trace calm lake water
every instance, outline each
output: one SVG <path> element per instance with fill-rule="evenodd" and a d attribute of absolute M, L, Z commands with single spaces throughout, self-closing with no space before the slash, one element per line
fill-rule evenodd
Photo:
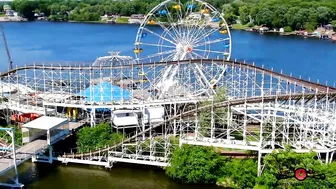
<path fill-rule="evenodd" d="M 29 22 L 25 23 L 3 23 L 14 65 L 20 66 L 33 63 L 66 61 L 75 62 L 93 62 L 97 57 L 107 55 L 107 51 L 120 51 L 125 55 L 133 55 L 134 42 L 137 29 L 137 25 L 114 25 L 71 23 Z M 278 71 L 283 70 L 284 73 L 291 73 L 296 76 L 300 75 L 304 78 L 316 81 L 318 78 L 321 83 L 333 84 L 336 80 L 334 74 L 336 66 L 336 45 L 331 42 L 314 39 L 305 39 L 298 37 L 294 37 L 271 35 L 263 35 L 241 31 L 232 31 L 232 38 L 233 46 L 232 57 L 259 65 L 263 65 L 267 68 L 273 68 Z M 192 189 L 204 188 L 204 186 L 193 186 L 177 184 L 165 176 L 164 172 L 156 170 L 121 166 L 115 167 L 110 170 L 94 167 L 74 165 L 59 165 L 35 164 L 28 162 L 20 166 L 20 179 L 28 188 L 41 189 L 90 189 L 94 188 L 121 189 Z M 0 71 L 8 70 L 8 62 L 2 42 L 0 40 Z"/>
<path fill-rule="evenodd" d="M 118 165 L 107 171 L 105 168 L 82 165 L 64 165 L 54 164 L 52 165 L 40 163 L 35 164 L 27 162 L 20 166 L 19 170 L 20 172 L 20 181 L 26 185 L 25 188 L 34 189 L 201 189 L 205 187 L 208 189 L 220 189 L 220 187 L 214 186 L 190 185 L 185 185 L 179 184 L 169 179 L 162 170 L 158 170 L 142 167 L 134 167 L 127 165 Z"/>
<path fill-rule="evenodd" d="M 120 51 L 124 54 L 134 56 L 133 50 L 135 38 L 138 26 L 134 25 L 109 25 L 99 24 L 65 23 L 32 22 L 25 23 L 4 23 L 5 30 L 10 50 L 14 64 L 19 65 L 46 62 L 68 61 L 85 62 L 93 62 L 97 57 L 107 55 L 107 51 Z M 334 76 L 336 53 L 336 45 L 330 41 L 326 41 L 315 39 L 306 39 L 299 37 L 295 37 L 272 35 L 263 35 L 242 31 L 232 31 L 232 40 L 233 44 L 232 57 L 259 65 L 265 65 L 266 68 L 273 68 L 278 71 L 282 70 L 287 74 L 293 73 L 296 77 L 300 75 L 304 78 L 310 78 L 315 81 L 318 79 L 322 83 L 327 82 L 333 84 L 336 80 Z M 0 62 L 1 70 L 8 69 L 7 57 L 1 40 L 0 43 Z"/>

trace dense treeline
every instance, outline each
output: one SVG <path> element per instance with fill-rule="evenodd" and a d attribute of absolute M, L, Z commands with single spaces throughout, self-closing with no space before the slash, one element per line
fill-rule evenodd
<path fill-rule="evenodd" d="M 183 145 L 182 147 L 174 151 L 170 165 L 166 170 L 166 174 L 175 180 L 183 183 L 204 184 L 215 184 L 230 188 L 236 188 L 273 189 L 286 189 L 290 188 L 295 189 L 328 189 L 335 188 L 336 181 L 336 177 L 334 173 L 336 170 L 336 163 L 334 162 L 328 165 L 321 163 L 317 158 L 317 153 L 296 153 L 288 149 L 282 151 L 269 154 L 264 157 L 264 168 L 262 176 L 257 177 L 257 160 L 253 158 L 241 159 L 232 159 L 219 155 L 214 148 L 188 145 Z M 304 168 L 308 171 L 315 171 L 315 175 L 325 174 L 325 178 L 308 176 L 304 181 L 299 181 L 294 177 L 294 173 L 297 168 Z"/>
<path fill-rule="evenodd" d="M 225 19 L 231 24 L 238 22 L 242 24 L 257 25 L 266 25 L 272 28 L 277 28 L 286 27 L 286 30 L 293 30 L 304 29 L 311 30 L 320 25 L 327 24 L 335 20 L 334 24 L 336 25 L 336 0 L 272 0 L 205 0 L 213 5 L 219 10 L 225 13 Z M 33 19 L 36 12 L 43 12 L 52 20 L 56 20 L 65 21 L 69 20 L 80 21 L 99 21 L 101 16 L 107 14 L 119 14 L 125 16 L 129 16 L 132 14 L 146 13 L 162 1 L 158 0 L 135 0 L 131 1 L 123 0 L 116 1 L 104 0 L 85 0 L 81 1 L 67 0 L 55 0 L 51 1 L 43 0 L 32 1 L 26 0 L 15 0 L 12 4 L 13 9 L 19 12 L 25 17 L 29 19 Z M 189 0 L 181 0 L 187 3 Z"/>
<path fill-rule="evenodd" d="M 272 28 L 277 28 L 286 27 L 290 29 L 296 30 L 301 29 L 313 30 L 316 26 L 327 24 L 331 22 L 336 19 L 336 1 L 332 0 L 323 0 L 319 1 L 309 0 L 284 0 L 280 1 L 276 0 L 251 0 L 249 1 L 237 0 L 228 5 L 224 5 L 223 9 L 227 16 L 238 18 L 242 24 L 246 24 L 250 23 L 258 25 L 264 24 Z M 230 18 L 230 21 L 234 20 L 234 18 Z"/>
<path fill-rule="evenodd" d="M 119 14 L 125 16 L 129 16 L 132 14 L 142 13 L 146 13 L 160 2 L 159 0 L 145 0 L 123 1 L 97 0 L 85 0 L 81 1 L 67 0 L 55 0 L 51 1 L 41 0 L 34 1 L 24 0 L 14 0 L 12 4 L 12 8 L 20 13 L 25 17 L 31 20 L 34 19 L 34 13 L 38 13 L 42 12 L 52 20 L 63 21 L 71 20 L 76 21 L 99 21 L 101 16 L 108 14 Z"/>

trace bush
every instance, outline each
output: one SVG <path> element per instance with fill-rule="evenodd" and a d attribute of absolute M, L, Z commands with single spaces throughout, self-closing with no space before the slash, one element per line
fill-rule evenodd
<path fill-rule="evenodd" d="M 15 131 L 15 145 L 20 145 L 21 147 L 22 143 L 22 133 L 21 128 L 20 130 L 17 126 L 11 125 L 6 126 L 7 128 L 14 127 Z M 9 143 L 13 142 L 12 141 L 12 139 L 6 131 L 2 131 L 1 133 L 0 131 L 0 138 L 4 140 L 4 142 Z"/>
<path fill-rule="evenodd" d="M 264 159 L 264 163 L 265 167 L 262 175 L 257 179 L 259 184 L 271 189 L 272 188 L 308 188 L 304 186 L 309 186 L 310 189 L 328 188 L 332 188 L 336 183 L 336 178 L 334 174 L 333 174 L 336 170 L 336 164 L 334 163 L 329 165 L 321 164 L 316 157 L 316 153 L 296 153 L 288 149 L 275 153 L 267 154 Z M 315 171 L 315 174 L 322 174 L 322 173 L 326 175 L 326 180 L 319 179 L 310 177 L 303 181 L 297 181 L 294 177 L 294 171 L 298 168 L 304 168 L 307 170 L 311 170 Z M 278 176 L 285 174 L 289 178 L 282 178 Z"/>
<path fill-rule="evenodd" d="M 252 188 L 254 187 L 256 183 L 257 173 L 257 163 L 255 160 L 251 159 L 246 159 L 240 160 L 234 159 L 226 162 L 225 166 L 223 166 L 221 170 L 222 174 L 222 176 L 218 181 L 218 185 L 225 186 L 223 187 L 238 188 Z"/>
<path fill-rule="evenodd" d="M 248 23 L 248 27 L 253 27 L 254 25 L 254 23 L 250 22 Z"/>
<path fill-rule="evenodd" d="M 182 147 L 174 151 L 170 165 L 166 170 L 166 174 L 178 182 L 192 184 L 216 184 L 221 186 L 235 188 L 252 188 L 256 185 L 257 171 L 257 165 L 256 161 L 251 159 L 237 160 L 232 160 L 226 157 L 221 156 L 216 152 L 215 148 L 189 145 L 183 145 Z"/>
<path fill-rule="evenodd" d="M 284 26 L 284 32 L 292 32 L 293 31 L 291 27 L 290 26 L 286 26 L 285 28 Z"/>
<path fill-rule="evenodd" d="M 215 184 L 218 178 L 221 174 L 221 168 L 224 164 L 224 159 L 216 152 L 214 148 L 208 147 L 199 146 L 183 145 L 182 147 L 175 150 L 172 156 L 171 160 L 170 165 L 166 170 L 166 174 L 173 179 L 177 181 L 182 183 L 197 184 Z"/>
<path fill-rule="evenodd" d="M 124 136 L 121 134 L 117 133 L 113 133 L 110 125 L 105 123 L 100 123 L 102 124 L 99 124 L 95 127 L 86 127 L 81 129 L 77 134 L 77 145 L 79 152 L 88 152 L 91 150 L 95 150 L 98 148 L 103 148 L 108 145 L 113 145 L 120 142 L 123 138 Z"/>

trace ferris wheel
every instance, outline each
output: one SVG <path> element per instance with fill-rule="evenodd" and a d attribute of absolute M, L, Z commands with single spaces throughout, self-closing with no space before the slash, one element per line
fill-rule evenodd
<path fill-rule="evenodd" d="M 156 62 L 170 62 L 168 61 L 211 59 L 224 59 L 229 60 L 231 55 L 231 36 L 228 25 L 223 17 L 223 14 L 216 10 L 212 5 L 200 0 L 166 0 L 155 7 L 147 14 L 139 28 L 136 36 L 134 52 L 136 57 L 136 61 L 143 63 Z M 213 89 L 224 74 L 226 68 L 221 64 L 212 63 L 210 64 L 191 64 L 171 65 L 161 70 L 162 74 L 156 78 L 151 78 L 155 80 L 155 88 L 161 91 L 161 98 L 164 94 L 171 93 L 169 91 L 172 86 L 179 86 L 190 96 L 197 96 L 204 93 L 208 93 L 210 95 L 214 93 Z M 188 78 L 182 77 L 188 75 Z"/>

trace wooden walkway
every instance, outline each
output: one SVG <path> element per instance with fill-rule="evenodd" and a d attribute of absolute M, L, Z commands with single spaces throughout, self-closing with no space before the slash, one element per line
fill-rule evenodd
<path fill-rule="evenodd" d="M 82 121 L 74 122 L 69 122 L 69 130 L 71 131 L 72 130 L 76 130 L 83 126 L 88 121 L 84 120 L 80 120 Z"/>
<path fill-rule="evenodd" d="M 26 161 L 31 158 L 35 155 L 41 152 L 42 152 L 48 147 L 47 142 L 46 140 L 36 140 L 29 143 L 28 143 L 16 150 L 16 159 L 17 165 L 18 165 Z M 14 168 L 14 163 L 12 154 L 8 155 L 5 155 L 1 157 L 0 158 L 0 175 L 3 174 L 13 168 Z"/>

